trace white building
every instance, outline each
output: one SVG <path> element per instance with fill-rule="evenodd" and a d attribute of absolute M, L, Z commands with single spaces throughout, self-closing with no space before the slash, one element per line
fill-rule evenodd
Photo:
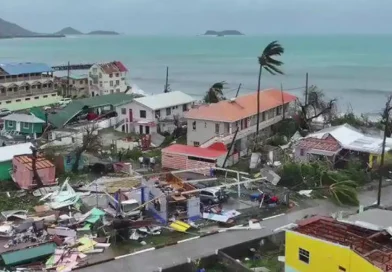
<path fill-rule="evenodd" d="M 116 61 L 108 63 L 95 64 L 90 68 L 88 76 L 89 86 L 89 92 L 90 96 L 99 96 L 111 94 L 116 93 L 125 92 L 129 87 L 127 82 L 128 70 L 120 61 Z"/>
<path fill-rule="evenodd" d="M 172 132 L 175 127 L 174 122 L 183 120 L 184 112 L 187 112 L 192 106 L 196 100 L 192 97 L 180 91 L 172 91 L 174 92 L 164 93 L 134 99 L 131 103 L 122 107 L 119 115 L 126 115 L 128 119 L 128 127 L 133 128 L 133 132 L 140 134 L 148 134 L 167 131 Z"/>
<path fill-rule="evenodd" d="M 187 123 L 187 145 L 204 147 L 208 147 L 217 142 L 220 142 L 226 145 L 230 145 L 237 130 L 238 131 L 232 152 L 234 157 L 232 164 L 241 156 L 246 154 L 249 145 L 248 141 L 253 139 L 257 128 L 257 93 L 245 94 L 234 99 L 222 101 L 214 104 L 204 105 L 190 110 L 185 116 Z M 259 127 L 260 135 L 268 136 L 271 132 L 271 127 L 281 121 L 288 110 L 289 104 L 295 101 L 296 97 L 288 93 L 279 90 L 269 89 L 260 92 L 260 110 Z"/>
<path fill-rule="evenodd" d="M 54 81 L 52 68 L 45 64 L 41 63 L 35 63 L 27 62 L 25 63 L 0 63 L 0 109 L 3 108 L 13 111 L 21 110 L 34 107 L 39 107 L 57 103 L 62 97 L 57 95 L 57 87 Z"/>

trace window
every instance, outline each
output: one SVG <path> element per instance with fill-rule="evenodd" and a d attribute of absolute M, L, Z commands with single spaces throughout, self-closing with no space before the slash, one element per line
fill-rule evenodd
<path fill-rule="evenodd" d="M 156 110 L 155 113 L 155 118 L 159 119 L 160 117 L 160 110 Z"/>
<path fill-rule="evenodd" d="M 37 96 L 35 97 L 33 98 L 35 99 L 39 99 L 39 97 Z"/>
<path fill-rule="evenodd" d="M 206 129 L 207 127 L 207 123 L 205 121 L 204 126 Z"/>
<path fill-rule="evenodd" d="M 192 124 L 192 129 L 195 130 L 196 130 L 196 121 L 193 121 Z"/>
<path fill-rule="evenodd" d="M 262 122 L 266 120 L 266 116 L 265 112 L 262 112 L 261 115 L 261 120 Z"/>
<path fill-rule="evenodd" d="M 122 115 L 126 115 L 126 108 L 121 108 L 121 113 Z"/>
<path fill-rule="evenodd" d="M 215 133 L 218 134 L 219 134 L 219 129 L 220 125 L 219 124 L 215 124 Z"/>
<path fill-rule="evenodd" d="M 282 113 L 282 106 L 280 106 L 276 108 L 276 115 L 281 115 Z"/>
<path fill-rule="evenodd" d="M 72 80 L 72 84 L 75 84 L 76 83 L 75 80 Z"/>
<path fill-rule="evenodd" d="M 140 110 L 140 118 L 146 118 L 146 111 L 144 110 Z"/>
<path fill-rule="evenodd" d="M 57 96 L 57 94 L 52 94 L 52 98 L 53 97 Z"/>
<path fill-rule="evenodd" d="M 309 251 L 305 250 L 301 248 L 299 248 L 299 260 L 305 263 L 309 264 L 309 262 L 310 256 Z"/>
<path fill-rule="evenodd" d="M 119 77 L 119 73 L 116 73 L 116 77 Z"/>
<path fill-rule="evenodd" d="M 113 81 L 110 81 L 110 86 L 113 87 Z"/>
<path fill-rule="evenodd" d="M 102 78 L 102 73 L 99 73 L 99 78 Z"/>
<path fill-rule="evenodd" d="M 102 81 L 100 81 L 99 84 L 100 87 L 103 87 Z"/>
<path fill-rule="evenodd" d="M 93 68 L 93 73 L 96 74 L 97 72 L 97 68 Z"/>
<path fill-rule="evenodd" d="M 113 74 L 109 74 L 109 77 L 112 78 L 113 76 Z"/>
<path fill-rule="evenodd" d="M 166 114 L 167 116 L 171 115 L 171 108 L 166 108 Z"/>
<path fill-rule="evenodd" d="M 47 98 L 49 96 L 45 95 L 44 94 L 43 98 Z"/>
<path fill-rule="evenodd" d="M 346 270 L 344 267 L 340 266 L 339 267 L 339 271 L 345 272 Z"/>
<path fill-rule="evenodd" d="M 25 122 L 23 122 L 23 128 L 25 129 L 29 129 L 30 128 L 30 124 Z"/>
<path fill-rule="evenodd" d="M 16 102 L 21 102 L 21 99 L 17 99 Z"/>
<path fill-rule="evenodd" d="M 94 85 L 93 84 L 93 83 L 90 79 L 90 86 Z"/>
<path fill-rule="evenodd" d="M 14 127 L 14 121 L 8 121 L 10 122 L 6 122 L 8 123 L 8 127 L 12 127 L 10 128 Z"/>
<path fill-rule="evenodd" d="M 31 99 L 29 98 L 25 98 L 26 101 L 29 101 Z"/>
<path fill-rule="evenodd" d="M 199 147 L 200 145 L 200 143 L 196 141 L 194 141 L 194 145 L 195 147 Z"/>
<path fill-rule="evenodd" d="M 119 85 L 120 83 L 120 81 L 118 80 L 116 80 L 116 85 Z"/>
<path fill-rule="evenodd" d="M 182 106 L 183 113 L 184 112 L 188 110 L 187 105 L 188 104 L 185 104 L 183 105 Z"/>
<path fill-rule="evenodd" d="M 215 164 L 217 162 L 214 160 L 201 158 L 190 156 L 188 156 L 188 160 L 197 161 L 211 163 Z"/>
<path fill-rule="evenodd" d="M 210 192 L 206 191 L 200 191 L 201 196 L 202 195 L 208 196 L 212 196 L 214 195 Z"/>
<path fill-rule="evenodd" d="M 305 152 L 305 150 L 301 148 L 300 151 L 300 156 L 304 156 Z"/>

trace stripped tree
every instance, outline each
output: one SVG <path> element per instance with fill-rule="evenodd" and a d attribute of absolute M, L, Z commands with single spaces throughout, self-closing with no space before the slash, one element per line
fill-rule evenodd
<path fill-rule="evenodd" d="M 84 128 L 83 129 L 83 137 L 81 145 L 77 145 L 74 151 L 75 157 L 75 161 L 72 168 L 73 172 L 77 172 L 79 168 L 79 164 L 83 153 L 86 152 L 96 153 L 97 152 L 102 148 L 102 144 L 100 135 L 98 133 L 98 126 L 94 124 L 95 125 L 88 126 Z"/>
<path fill-rule="evenodd" d="M 214 83 L 209 89 L 203 99 L 204 102 L 209 104 L 212 103 L 217 103 L 222 100 L 225 100 L 225 98 L 223 94 L 223 90 L 227 88 L 226 87 L 227 83 L 225 81 L 221 81 L 221 82 Z"/>

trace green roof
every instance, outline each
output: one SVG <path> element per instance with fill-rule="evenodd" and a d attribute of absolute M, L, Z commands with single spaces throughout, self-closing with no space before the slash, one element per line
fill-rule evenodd
<path fill-rule="evenodd" d="M 120 93 L 111 94 L 76 100 L 69 104 L 63 109 L 54 114 L 48 114 L 48 121 L 53 125 L 58 128 L 62 127 L 70 120 L 78 114 L 87 107 L 90 108 L 95 108 L 109 106 L 114 106 L 114 107 L 129 103 L 133 100 L 134 96 L 130 94 Z"/>
<path fill-rule="evenodd" d="M 41 258 L 45 257 L 54 253 L 56 248 L 56 244 L 54 243 L 45 243 L 47 244 L 42 244 L 28 248 L 25 248 L 13 251 L 6 252 L 1 254 L 1 256 L 6 266 L 14 266 L 18 264 L 22 264 L 41 259 Z"/>

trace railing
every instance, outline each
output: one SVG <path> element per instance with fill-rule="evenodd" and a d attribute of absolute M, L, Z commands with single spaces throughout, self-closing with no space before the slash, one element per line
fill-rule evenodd
<path fill-rule="evenodd" d="M 225 134 L 214 137 L 211 139 L 202 144 L 201 147 L 207 147 L 216 142 L 224 142 L 222 143 L 227 144 L 232 141 L 235 134 L 234 130 L 233 133 L 229 134 Z M 283 115 L 279 115 L 274 117 L 270 119 L 259 123 L 259 129 L 261 130 L 270 126 L 277 123 L 283 119 Z M 240 139 L 250 135 L 256 132 L 257 127 L 258 126 L 254 125 L 248 128 L 238 131 L 236 139 Z"/>

